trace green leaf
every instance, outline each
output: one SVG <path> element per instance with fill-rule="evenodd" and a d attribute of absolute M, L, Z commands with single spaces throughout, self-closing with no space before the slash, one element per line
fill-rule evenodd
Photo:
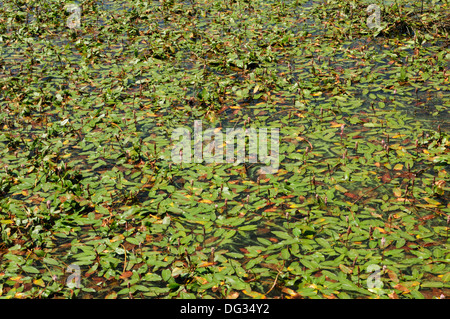
<path fill-rule="evenodd" d="M 324 247 L 325 248 L 331 248 L 331 246 L 329 242 L 323 238 L 319 238 L 321 237 L 315 239 L 317 243 Z"/>
<path fill-rule="evenodd" d="M 257 229 L 258 226 L 256 225 L 244 225 L 246 226 L 241 226 L 237 228 L 241 231 L 248 231 Z"/>
<path fill-rule="evenodd" d="M 21 267 L 23 268 L 22 269 L 27 272 L 31 273 L 35 273 L 37 274 L 41 272 L 36 268 L 32 266 L 26 265 Z"/>
<path fill-rule="evenodd" d="M 310 269 L 317 269 L 319 265 L 315 262 L 314 261 L 310 261 L 303 259 L 299 261 L 306 267 Z"/>
<path fill-rule="evenodd" d="M 410 294 L 414 297 L 412 298 L 419 299 L 425 299 L 425 298 L 419 291 L 415 290 L 413 291 L 410 292 Z"/>
<path fill-rule="evenodd" d="M 159 281 L 163 278 L 159 275 L 154 273 L 147 273 L 143 278 L 143 280 L 148 281 Z"/>
<path fill-rule="evenodd" d="M 126 240 L 128 242 L 135 245 L 139 245 L 140 243 L 141 242 L 137 239 L 133 237 L 127 237 Z"/>
<path fill-rule="evenodd" d="M 403 238 L 399 238 L 398 240 L 397 238 L 396 244 L 396 248 L 400 248 L 404 246 L 406 242 L 407 241 Z"/>
<path fill-rule="evenodd" d="M 58 265 L 61 263 L 56 260 L 52 258 L 48 257 L 44 257 L 43 259 L 43 263 L 44 262 L 51 265 Z"/>
<path fill-rule="evenodd" d="M 290 235 L 285 232 L 279 231 L 272 231 L 273 235 L 274 234 L 278 237 L 284 239 L 289 239 L 289 240 L 293 239 Z"/>
<path fill-rule="evenodd" d="M 161 274 L 162 278 L 164 281 L 168 281 L 172 278 L 172 274 L 170 270 L 168 269 L 163 269 Z"/>
<path fill-rule="evenodd" d="M 268 246 L 272 245 L 272 242 L 269 240 L 265 238 L 258 237 L 257 240 L 264 245 Z"/>
<path fill-rule="evenodd" d="M 444 286 L 445 285 L 441 282 L 435 281 L 427 281 L 429 282 L 425 282 L 421 283 L 421 287 L 424 288 L 440 288 Z"/>
<path fill-rule="evenodd" d="M 240 253 L 233 252 L 229 252 L 225 254 L 228 256 L 230 256 L 230 257 L 239 259 L 244 257 L 244 255 Z"/>
<path fill-rule="evenodd" d="M 281 257 L 286 260 L 288 260 L 290 258 L 290 254 L 288 249 L 286 248 L 285 248 L 281 250 Z"/>

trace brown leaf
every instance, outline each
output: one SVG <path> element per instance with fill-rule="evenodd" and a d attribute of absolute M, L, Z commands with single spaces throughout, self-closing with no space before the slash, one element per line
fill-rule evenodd
<path fill-rule="evenodd" d="M 209 244 L 216 241 L 216 240 L 220 238 L 218 237 L 210 237 L 205 240 L 205 245 L 208 244 Z"/>
<path fill-rule="evenodd" d="M 400 284 L 398 284 L 394 286 L 394 288 L 399 290 L 403 292 L 404 293 L 408 293 L 411 291 L 408 288 Z"/>
<path fill-rule="evenodd" d="M 125 279 L 130 277 L 131 275 L 132 277 L 133 272 L 131 271 L 127 271 L 123 272 L 119 278 L 121 279 Z"/>
<path fill-rule="evenodd" d="M 195 279 L 202 285 L 207 284 L 208 282 L 205 278 L 198 276 L 194 276 Z"/>
<path fill-rule="evenodd" d="M 390 299 L 399 299 L 398 296 L 394 291 L 393 293 L 389 294 L 388 295 Z"/>
<path fill-rule="evenodd" d="M 237 299 L 239 297 L 239 293 L 235 291 L 233 292 L 232 292 L 229 294 L 228 294 L 226 298 L 229 299 Z"/>
<path fill-rule="evenodd" d="M 259 228 L 256 232 L 257 236 L 258 235 L 264 234 L 270 232 L 270 228 Z"/>
<path fill-rule="evenodd" d="M 303 297 L 300 294 L 289 288 L 283 287 L 282 289 L 282 293 L 283 292 L 291 296 L 289 297 L 292 299 L 300 299 Z"/>
<path fill-rule="evenodd" d="M 429 214 L 431 215 L 427 215 L 423 217 L 419 218 L 419 220 L 424 221 L 432 219 L 436 217 L 435 214 Z"/>
<path fill-rule="evenodd" d="M 360 197 L 352 193 L 348 192 L 344 193 L 344 195 L 348 197 L 354 199 L 358 199 L 356 198 Z"/>
<path fill-rule="evenodd" d="M 389 173 L 385 173 L 382 177 L 381 180 L 382 178 L 382 182 L 386 183 L 390 182 L 392 178 L 391 177 Z"/>
<path fill-rule="evenodd" d="M 248 254 L 249 252 L 247 249 L 243 248 L 239 248 L 239 250 L 245 254 Z"/>
<path fill-rule="evenodd" d="M 396 273 L 389 269 L 387 270 L 389 278 L 393 281 L 393 282 L 398 283 L 399 281 L 398 277 Z"/>

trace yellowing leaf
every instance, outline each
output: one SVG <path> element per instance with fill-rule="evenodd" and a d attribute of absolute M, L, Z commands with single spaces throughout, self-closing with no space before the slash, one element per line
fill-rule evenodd
<path fill-rule="evenodd" d="M 402 285 L 409 288 L 414 287 L 420 285 L 420 282 L 416 281 L 410 281 L 406 282 L 403 282 Z"/>
<path fill-rule="evenodd" d="M 293 298 L 297 298 L 300 297 L 300 294 L 299 294 L 293 290 L 289 288 L 284 287 L 283 289 L 282 287 L 282 292 L 283 292 L 289 295 Z"/>
<path fill-rule="evenodd" d="M 396 164 L 393 169 L 396 170 L 402 170 L 403 169 L 403 165 L 401 164 Z"/>
<path fill-rule="evenodd" d="M 11 277 L 10 280 L 15 281 L 17 281 L 21 279 L 23 277 L 19 275 L 20 276 Z"/>
<path fill-rule="evenodd" d="M 444 283 L 449 282 L 450 280 L 450 272 L 445 273 L 447 274 L 438 275 L 439 279 L 440 277 Z"/>
<path fill-rule="evenodd" d="M 416 204 L 417 207 L 428 208 L 435 208 L 438 206 L 434 204 Z"/>
<path fill-rule="evenodd" d="M 394 286 L 394 288 L 399 290 L 402 291 L 403 295 L 404 293 L 408 293 L 411 291 L 408 288 L 400 284 L 398 284 Z"/>
<path fill-rule="evenodd" d="M 202 263 L 197 266 L 198 268 L 202 267 L 206 267 L 215 265 L 217 263 L 215 262 L 204 262 Z"/>
<path fill-rule="evenodd" d="M 253 291 L 249 291 L 243 290 L 243 293 L 253 298 L 258 299 L 266 299 L 266 296 L 260 293 Z"/>
<path fill-rule="evenodd" d="M 401 189 L 397 188 L 394 188 L 393 191 L 395 197 L 401 197 L 402 191 L 401 193 Z"/>
<path fill-rule="evenodd" d="M 105 299 L 116 299 L 117 297 L 117 293 L 114 291 L 112 292 L 107 295 L 106 295 Z"/>
<path fill-rule="evenodd" d="M 110 240 L 111 244 L 112 243 L 116 241 L 121 240 L 125 238 L 124 235 L 120 234 L 121 235 L 118 235 L 114 237 L 111 239 Z"/>
<path fill-rule="evenodd" d="M 43 280 L 42 279 L 42 278 L 38 279 L 33 280 L 33 282 L 34 284 L 39 286 L 41 287 L 45 287 L 45 284 Z"/>
<path fill-rule="evenodd" d="M 349 191 L 345 188 L 339 185 L 335 185 L 335 189 L 343 193 L 345 193 Z"/>
<path fill-rule="evenodd" d="M 352 269 L 351 269 L 348 267 L 342 264 L 340 264 L 339 267 L 343 273 L 344 272 L 346 274 L 350 274 L 352 273 Z"/>
<path fill-rule="evenodd" d="M 430 198 L 426 197 L 423 199 L 429 203 L 429 204 L 438 206 L 442 204 L 440 202 Z"/>
<path fill-rule="evenodd" d="M 194 276 L 194 277 L 199 283 L 203 285 L 208 283 L 208 282 L 205 278 L 198 276 Z"/>
<path fill-rule="evenodd" d="M 343 125 L 345 125 L 341 123 L 331 122 L 331 126 L 332 128 L 336 128 L 339 127 L 339 128 Z"/>
<path fill-rule="evenodd" d="M 376 230 L 377 228 L 380 232 L 381 233 L 387 233 L 387 231 L 382 228 L 378 227 L 375 227 Z"/>

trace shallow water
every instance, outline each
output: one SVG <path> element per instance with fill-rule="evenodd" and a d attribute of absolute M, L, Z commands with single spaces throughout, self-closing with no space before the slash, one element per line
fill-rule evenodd
<path fill-rule="evenodd" d="M 58 158 L 50 167 L 66 160 L 71 166 L 70 171 L 81 171 L 85 180 L 84 185 L 93 184 L 93 205 L 63 221 L 73 229 L 55 240 L 53 255 L 61 257 L 67 264 L 77 261 L 77 249 L 102 236 L 110 240 L 110 233 L 99 235 L 76 218 L 96 211 L 106 223 L 110 209 L 120 216 L 130 205 L 120 200 L 143 185 L 144 175 L 155 176 L 161 186 L 138 192 L 137 203 L 154 213 L 169 216 L 195 234 L 201 234 L 205 218 L 215 220 L 214 234 L 231 226 L 216 226 L 239 217 L 251 231 L 238 231 L 232 241 L 217 244 L 218 248 L 241 254 L 243 248 L 261 245 L 261 239 L 279 242 L 270 231 L 292 232 L 293 226 L 302 228 L 301 257 L 312 258 L 311 233 L 329 239 L 338 236 L 334 243 L 347 248 L 349 233 L 345 236 L 349 223 L 359 231 L 358 223 L 371 222 L 374 215 L 390 215 L 390 206 L 399 211 L 403 209 L 395 200 L 399 191 L 410 188 L 403 146 L 414 156 L 412 134 L 436 131 L 439 124 L 443 133 L 450 129 L 448 85 L 435 72 L 437 49 L 448 50 L 444 41 L 423 45 L 417 57 L 424 61 L 406 75 L 411 79 L 406 85 L 397 80 L 402 66 L 409 66 L 414 50 L 407 36 L 387 43 L 384 37 L 353 37 L 348 33 L 336 38 L 334 29 L 311 12 L 320 1 L 309 1 L 285 10 L 293 13 L 280 18 L 269 11 L 278 1 L 267 1 L 241 11 L 237 2 L 220 14 L 214 10 L 214 2 L 204 5 L 204 16 L 197 14 L 191 1 L 176 2 L 181 10 L 193 10 L 192 18 L 184 20 L 177 16 L 170 21 L 161 3 L 150 7 L 154 10 L 161 10 L 162 16 L 152 21 L 132 19 L 133 5 L 128 1 L 96 1 L 99 17 L 91 12 L 82 15 L 83 30 L 68 31 L 61 16 L 55 19 L 45 35 L 31 32 L 27 43 L 1 41 L 0 64 L 0 84 L 6 87 L 0 93 L 0 108 L 9 110 L 1 115 L 2 123 L 17 122 L 18 127 L 3 129 L 4 134 L 20 132 L 21 137 L 34 141 L 42 139 L 50 147 L 59 142 Z M 280 127 L 281 172 L 262 181 L 246 173 L 242 165 L 222 165 L 188 164 L 181 168 L 170 162 L 170 131 L 181 126 L 193 129 L 193 120 L 204 119 L 203 128 L 262 127 Z M 438 170 L 423 161 L 414 165 L 415 171 L 426 175 L 415 184 L 423 188 L 434 178 L 440 179 L 447 164 Z M 59 180 L 50 169 L 42 190 L 36 192 L 44 203 L 49 198 L 57 202 Z M 19 166 L 25 157 L 37 158 L 43 148 L 20 145 L 18 157 L 5 156 L 1 165 Z M 148 151 L 145 162 L 160 157 L 151 168 L 124 161 L 124 150 L 130 152 L 140 147 Z M 7 195 L 32 209 L 41 207 L 34 201 L 29 201 L 30 194 L 17 192 Z M 387 161 L 381 146 L 390 135 L 396 153 Z M 360 205 L 357 217 L 345 222 L 352 202 Z M 435 218 L 425 224 L 428 228 L 445 226 L 444 218 Z M 371 240 L 364 237 L 351 248 L 366 250 Z M 391 184 L 380 185 L 380 180 L 387 180 L 397 173 L 406 176 Z M 155 203 L 170 200 L 178 207 L 161 210 Z M 246 69 L 238 66 L 256 51 L 252 61 L 256 66 Z M 132 221 L 124 217 L 118 225 L 140 223 L 142 216 L 136 215 Z M 225 102 L 221 102 L 212 95 L 218 89 L 223 89 Z M 281 44 L 281 39 L 289 33 L 302 36 Z M 36 22 L 33 8 L 26 16 L 29 26 Z M 6 25 L 6 36 L 21 30 L 16 26 Z M 445 210 L 449 199 L 446 192 L 438 209 Z M 428 79 L 419 78 L 420 72 L 431 72 Z M 223 55 L 227 56 L 224 66 L 216 65 Z M 119 236 L 128 230 L 113 230 L 111 234 Z M 332 254 L 323 259 L 328 263 L 337 257 Z M 198 212 L 197 207 L 202 200 L 208 203 Z M 444 72 L 449 65 L 443 61 L 440 66 Z M 393 257 L 391 261 L 401 263 L 402 257 Z M 194 217 L 183 219 L 181 211 Z M 209 25 L 223 21 L 213 30 Z M 102 192 L 106 194 L 103 203 L 99 196 Z M 261 35 L 256 42 L 252 32 Z M 223 38 L 234 43 L 221 43 Z M 118 183 L 123 178 L 130 184 Z M 381 219 L 377 227 L 385 227 Z M 228 203 L 220 196 L 229 196 Z M 207 248 L 216 247 L 213 241 Z M 430 211 L 419 211 L 420 216 Z M 244 25 L 248 33 L 241 32 Z M 187 201 L 194 196 L 195 202 Z"/>

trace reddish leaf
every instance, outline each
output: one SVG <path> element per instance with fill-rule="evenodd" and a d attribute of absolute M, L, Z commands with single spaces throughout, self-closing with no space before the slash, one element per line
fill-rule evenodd
<path fill-rule="evenodd" d="M 354 199 L 358 199 L 356 198 L 360 197 L 352 193 L 348 192 L 344 193 L 344 195 L 348 197 Z"/>
<path fill-rule="evenodd" d="M 390 182 L 392 178 L 391 177 L 389 173 L 385 173 L 382 177 L 383 178 L 381 178 L 384 183 Z"/>
<path fill-rule="evenodd" d="M 126 271 L 124 272 L 123 272 L 119 278 L 124 279 L 128 278 L 133 275 L 132 271 Z"/>

